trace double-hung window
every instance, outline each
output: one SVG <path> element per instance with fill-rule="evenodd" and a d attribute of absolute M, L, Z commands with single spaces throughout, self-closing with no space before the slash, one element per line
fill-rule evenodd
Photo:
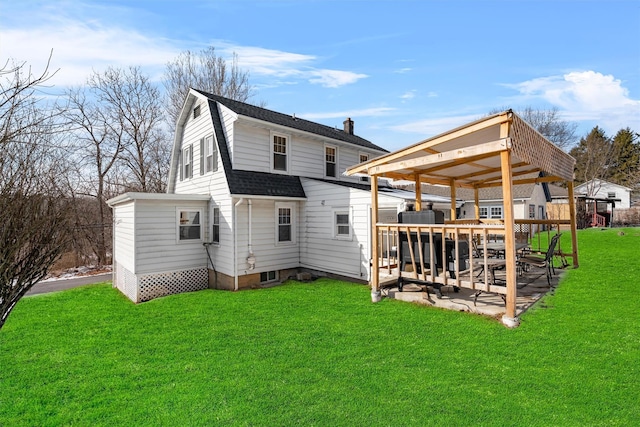
<path fill-rule="evenodd" d="M 288 169 L 288 137 L 281 135 L 273 134 L 271 135 L 272 141 L 272 170 L 277 171 L 286 172 Z"/>
<path fill-rule="evenodd" d="M 275 209 L 276 219 L 276 244 L 280 244 L 295 243 L 295 212 L 294 205 L 290 203 L 276 203 Z"/>
<path fill-rule="evenodd" d="M 336 177 L 337 163 L 337 148 L 334 146 L 330 146 L 326 145 L 325 148 L 325 177 Z"/>
<path fill-rule="evenodd" d="M 218 244 L 220 243 L 220 207 L 213 207 L 212 212 L 211 222 L 212 226 L 211 235 L 211 243 Z"/>
<path fill-rule="evenodd" d="M 202 174 L 218 170 L 217 169 L 217 148 L 214 141 L 213 135 L 208 136 L 208 137 L 201 139 L 201 154 L 200 173 Z"/>
<path fill-rule="evenodd" d="M 339 239 L 350 240 L 352 236 L 352 230 L 350 218 L 350 213 L 348 207 L 343 209 L 333 209 L 333 238 Z"/>
<path fill-rule="evenodd" d="M 369 156 L 368 154 L 360 153 L 359 156 L 359 163 L 363 163 L 368 161 L 369 160 Z M 361 178 L 360 176 L 360 181 L 365 182 L 369 182 L 369 177 L 367 176 L 362 176 Z"/>
<path fill-rule="evenodd" d="M 193 174 L 193 147 L 194 146 L 190 145 L 182 149 L 181 159 L 182 161 L 181 176 L 180 174 L 181 179 L 188 179 L 192 178 Z"/>
<path fill-rule="evenodd" d="M 485 219 L 488 218 L 488 208 L 486 207 L 479 207 L 479 216 L 481 219 Z"/>
<path fill-rule="evenodd" d="M 492 206 L 490 209 L 490 218 L 493 219 L 501 219 L 502 217 L 502 207 L 500 206 Z"/>
<path fill-rule="evenodd" d="M 201 240 L 201 212 L 197 210 L 188 210 L 178 209 L 178 241 L 193 240 Z"/>

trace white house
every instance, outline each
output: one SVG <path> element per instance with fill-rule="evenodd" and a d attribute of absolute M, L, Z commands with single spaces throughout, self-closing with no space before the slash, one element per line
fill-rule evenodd
<path fill-rule="evenodd" d="M 579 185 L 575 186 L 575 194 L 603 200 L 607 199 L 615 202 L 615 209 L 627 209 L 631 207 L 631 195 L 632 189 L 624 186 L 597 179 L 595 179 Z"/>
<path fill-rule="evenodd" d="M 126 193 L 108 201 L 114 212 L 114 285 L 135 302 L 145 301 L 159 296 L 209 287 L 234 290 L 282 281 L 306 271 L 368 281 L 370 273 L 370 185 L 367 177 L 346 177 L 341 174 L 348 167 L 386 153 L 384 149 L 354 134 L 354 122 L 346 119 L 342 130 L 192 89 L 188 95 L 177 123 L 168 184 L 168 194 Z M 392 221 L 407 202 L 415 199 L 415 193 L 387 187 L 381 186 L 380 215 Z M 450 206 L 449 199 L 423 195 L 422 199 L 446 207 Z"/>

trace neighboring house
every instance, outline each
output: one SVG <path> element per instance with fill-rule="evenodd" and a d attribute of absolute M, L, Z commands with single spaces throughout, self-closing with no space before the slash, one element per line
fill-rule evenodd
<path fill-rule="evenodd" d="M 526 184 L 513 186 L 514 206 L 514 219 L 547 219 L 546 203 L 552 201 L 547 182 L 539 184 Z M 491 187 L 479 189 L 479 215 L 481 219 L 503 219 L 502 187 Z M 456 200 L 458 201 L 457 218 L 461 219 L 468 218 L 475 218 L 475 203 L 474 190 L 459 187 L 456 191 Z M 442 197 L 451 197 L 450 187 L 422 184 L 422 192 L 427 194 L 438 195 Z M 400 186 L 412 191 L 415 185 Z M 521 178 L 535 178 L 538 175 L 524 176 Z"/>
<path fill-rule="evenodd" d="M 575 189 L 575 194 L 585 196 L 596 199 L 605 200 L 609 200 L 614 203 L 616 209 L 627 209 L 631 207 L 631 195 L 632 189 L 624 186 L 608 182 L 603 180 L 595 179 L 576 186 Z"/>
<path fill-rule="evenodd" d="M 127 193 L 108 201 L 114 212 L 114 285 L 132 300 L 138 302 L 169 294 L 209 287 L 234 290 L 283 281 L 304 271 L 335 275 L 368 282 L 370 273 L 370 213 L 371 197 L 368 177 L 346 177 L 341 174 L 346 168 L 386 153 L 384 149 L 354 134 L 354 122 L 350 119 L 345 120 L 343 129 L 337 129 L 233 100 L 191 89 L 186 99 L 176 129 L 168 185 L 168 194 Z M 379 208 L 392 221 L 409 200 L 413 202 L 416 194 L 382 186 Z M 449 206 L 448 199 L 434 197 L 433 201 Z"/>

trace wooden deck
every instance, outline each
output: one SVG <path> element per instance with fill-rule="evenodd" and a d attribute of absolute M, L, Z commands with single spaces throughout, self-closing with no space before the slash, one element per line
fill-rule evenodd
<path fill-rule="evenodd" d="M 500 294 L 491 292 L 482 292 L 477 298 L 474 305 L 474 296 L 477 291 L 472 289 L 460 288 L 455 292 L 453 284 L 440 287 L 441 296 L 438 296 L 434 288 L 429 285 L 408 283 L 404 285 L 403 292 L 399 292 L 397 284 L 398 280 L 397 269 L 390 274 L 380 274 L 380 280 L 382 296 L 402 301 L 427 305 L 445 309 L 475 313 L 498 319 L 504 315 L 506 311 L 504 300 Z M 547 293 L 555 289 L 564 271 L 556 268 L 556 273 L 551 282 L 551 287 L 548 286 L 544 270 L 536 269 L 517 276 L 517 285 L 516 312 L 518 316 L 528 309 Z M 498 280 L 501 273 L 496 273 Z"/>

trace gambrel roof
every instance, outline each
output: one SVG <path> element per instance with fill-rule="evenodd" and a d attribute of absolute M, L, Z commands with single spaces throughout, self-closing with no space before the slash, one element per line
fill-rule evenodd
<path fill-rule="evenodd" d="M 334 128 L 310 121 L 264 108 L 234 100 L 202 91 L 194 89 L 192 89 L 211 100 L 221 104 L 240 115 L 287 127 L 298 130 L 341 141 L 365 148 L 385 152 L 389 151 L 380 147 L 361 137 L 345 132 L 341 129 Z"/>

